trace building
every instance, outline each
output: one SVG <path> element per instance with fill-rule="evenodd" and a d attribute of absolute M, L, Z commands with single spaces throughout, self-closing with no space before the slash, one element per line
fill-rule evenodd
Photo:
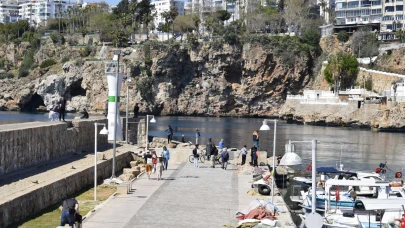
<path fill-rule="evenodd" d="M 335 26 L 338 28 L 352 28 L 352 30 L 362 26 L 368 25 L 380 31 L 379 38 L 381 40 L 395 39 L 395 32 L 400 29 L 404 29 L 405 20 L 404 19 L 405 12 L 404 11 L 404 1 L 400 0 L 362 0 L 364 1 L 356 0 L 335 0 L 335 9 L 336 17 Z"/>
<path fill-rule="evenodd" d="M 4 1 L 0 0 L 0 23 L 6 23 L 15 22 L 19 20 L 19 9 L 20 7 L 17 0 L 12 0 Z"/>
<path fill-rule="evenodd" d="M 193 14 L 193 13 L 192 9 L 193 11 L 192 3 L 193 3 L 191 0 L 184 3 L 184 13 L 185 15 L 189 15 Z"/>
<path fill-rule="evenodd" d="M 66 13 L 68 10 L 74 7 L 80 7 L 82 3 L 82 0 L 77 0 L 77 2 L 73 2 L 64 0 L 34 0 L 28 1 L 23 3 L 18 6 L 20 6 L 19 11 L 19 15 L 21 20 L 27 20 L 30 24 L 35 25 L 42 23 L 49 19 L 54 18 L 63 18 L 67 16 Z"/>
<path fill-rule="evenodd" d="M 159 24 L 164 24 L 165 22 L 164 18 L 160 15 L 164 12 L 165 12 L 169 11 L 171 7 L 175 7 L 177 10 L 179 16 L 183 16 L 184 14 L 184 10 L 185 4 L 183 1 L 179 0 L 158 0 L 150 2 L 155 6 L 156 13 L 156 16 L 154 21 L 155 25 L 155 29 L 159 27 Z"/>

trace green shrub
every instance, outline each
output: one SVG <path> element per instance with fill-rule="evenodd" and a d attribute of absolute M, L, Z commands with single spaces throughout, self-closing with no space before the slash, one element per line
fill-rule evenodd
<path fill-rule="evenodd" d="M 18 77 L 22 77 L 20 78 L 28 76 L 29 72 L 29 70 L 25 67 L 21 67 L 19 68 Z"/>
<path fill-rule="evenodd" d="M 53 31 L 50 35 L 50 37 L 53 43 L 57 43 L 59 40 L 59 36 L 54 32 Z"/>
<path fill-rule="evenodd" d="M 150 100 L 151 99 L 153 94 L 152 91 L 153 84 L 154 82 L 154 78 L 149 76 L 144 78 L 143 78 L 137 81 L 136 86 L 138 91 L 140 91 L 140 96 L 146 100 Z"/>
<path fill-rule="evenodd" d="M 337 36 L 337 39 L 341 42 L 347 42 L 349 39 L 349 34 L 345 31 L 340 31 Z"/>
<path fill-rule="evenodd" d="M 47 59 L 43 61 L 40 65 L 40 67 L 41 69 L 49 67 L 57 63 L 54 59 Z"/>
<path fill-rule="evenodd" d="M 92 50 L 90 46 L 85 46 L 84 48 L 80 48 L 79 52 L 81 57 L 87 57 L 91 54 Z"/>
<path fill-rule="evenodd" d="M 69 61 L 69 58 L 65 56 L 65 57 L 62 58 L 61 62 L 62 64 Z"/>
<path fill-rule="evenodd" d="M 12 78 L 15 76 L 11 73 L 9 72 L 7 73 L 0 73 L 0 79 L 3 79 Z"/>

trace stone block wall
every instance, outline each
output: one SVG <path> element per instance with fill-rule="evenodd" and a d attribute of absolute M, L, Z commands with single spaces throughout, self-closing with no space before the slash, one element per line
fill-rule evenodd
<path fill-rule="evenodd" d="M 8 173 L 34 165 L 78 151 L 92 148 L 94 144 L 94 122 L 106 123 L 106 120 L 74 120 L 72 123 L 73 127 L 68 128 L 69 123 L 59 123 L 51 124 L 47 123 L 35 125 L 28 125 L 23 129 L 17 123 L 15 129 L 8 130 L 10 127 L 5 130 L 0 130 L 0 175 Z M 107 144 L 107 136 L 98 135 L 98 145 L 101 146 Z M 102 126 L 98 126 L 98 131 L 102 129 Z"/>
<path fill-rule="evenodd" d="M 81 189 L 94 183 L 94 166 L 90 166 L 82 170 L 79 170 L 54 182 L 48 184 L 44 186 L 38 187 L 26 194 L 24 194 L 0 205 L 0 227 L 7 227 L 7 226 L 22 220 L 31 215 L 35 214 L 52 205 L 59 203 L 61 204 L 63 200 L 71 196 L 75 193 L 81 190 Z M 112 164 L 112 158 L 99 163 L 97 164 L 97 178 L 99 182 L 111 176 Z M 133 159 L 129 152 L 116 154 L 116 166 L 117 170 L 121 170 L 126 167 L 129 167 L 130 163 Z M 56 225 L 59 221 L 55 221 Z"/>
<path fill-rule="evenodd" d="M 364 81 L 362 80 L 367 80 L 372 79 L 372 90 L 374 91 L 381 92 L 387 89 L 391 88 L 391 84 L 394 80 L 395 81 L 403 79 L 399 77 L 385 75 L 371 72 L 368 72 L 360 69 L 358 74 L 356 83 L 362 86 L 363 86 Z"/>

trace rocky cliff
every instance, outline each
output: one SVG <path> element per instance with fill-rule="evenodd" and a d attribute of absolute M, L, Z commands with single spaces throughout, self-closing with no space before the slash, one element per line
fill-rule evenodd
<path fill-rule="evenodd" d="M 133 79 L 129 84 L 129 92 L 130 108 L 136 103 L 140 103 L 141 112 L 150 112 L 163 115 L 210 115 L 267 116 L 277 113 L 288 93 L 296 94 L 311 84 L 312 52 L 281 50 L 277 46 L 248 43 L 241 45 L 230 45 L 216 42 L 208 43 L 191 48 L 187 45 L 171 44 L 166 45 L 155 43 L 124 49 L 122 58 L 127 67 L 127 75 Z M 26 78 L 0 80 L 0 109 L 11 110 L 30 110 L 47 107 L 64 95 L 68 101 L 68 110 L 79 110 L 85 107 L 94 112 L 102 112 L 107 94 L 107 86 L 103 62 L 90 59 L 98 56 L 99 48 L 88 58 L 80 58 L 80 48 L 68 47 L 58 47 L 49 42 L 42 45 L 35 57 L 38 64 L 48 58 L 54 58 L 59 62 L 68 55 L 70 61 L 64 64 L 70 66 L 69 72 L 62 72 L 62 64 L 57 64 L 48 68 L 34 71 Z M 103 48 L 107 58 L 111 58 L 113 48 Z M 126 95 L 126 85 L 121 88 L 121 96 Z M 121 102 L 121 110 L 125 110 L 125 103 Z"/>

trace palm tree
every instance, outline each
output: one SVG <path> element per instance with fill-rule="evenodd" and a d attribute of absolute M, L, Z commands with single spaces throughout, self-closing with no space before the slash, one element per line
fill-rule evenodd
<path fill-rule="evenodd" d="M 326 8 L 328 4 L 327 3 L 325 0 L 321 0 L 319 4 L 318 4 L 322 9 L 324 20 L 326 23 L 326 13 L 325 15 L 326 11 Z"/>
<path fill-rule="evenodd" d="M 329 57 L 329 61 L 328 62 L 334 81 L 334 90 L 335 96 L 338 96 L 339 92 L 338 84 L 342 71 L 343 66 L 342 61 L 342 60 L 339 55 L 335 55 L 331 54 Z"/>

